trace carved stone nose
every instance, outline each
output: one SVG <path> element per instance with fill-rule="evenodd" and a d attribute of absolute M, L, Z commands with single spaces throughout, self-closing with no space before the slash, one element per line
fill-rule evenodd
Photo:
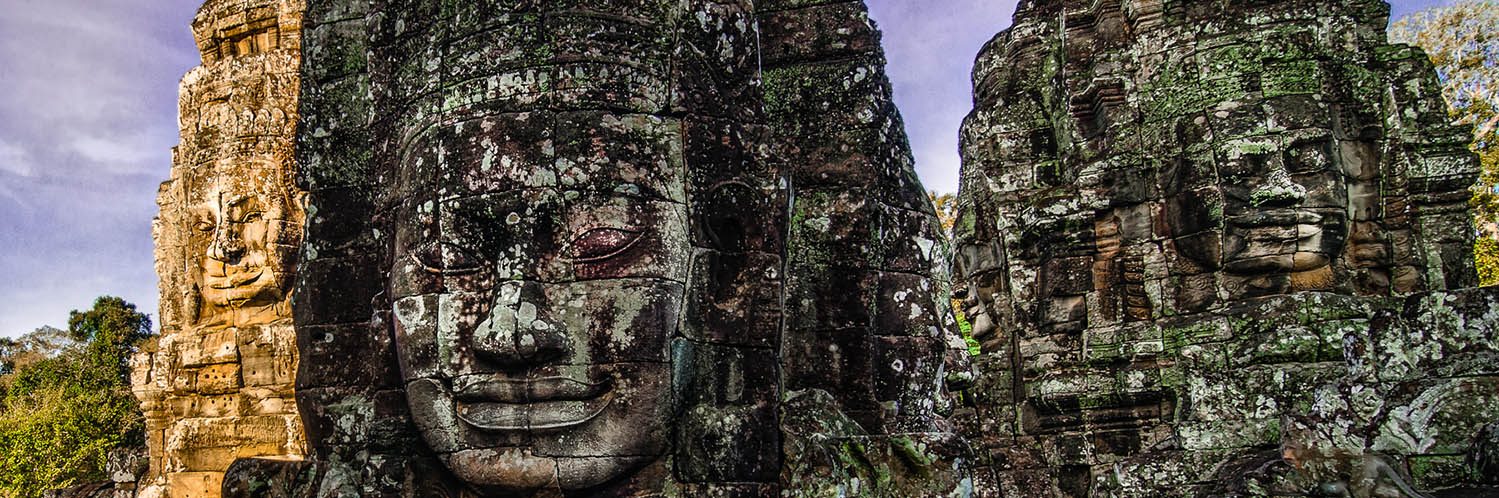
<path fill-rule="evenodd" d="M 215 230 L 213 239 L 208 248 L 207 257 L 218 261 L 229 262 L 237 261 L 245 252 L 245 246 L 237 231 L 230 227 L 220 226 Z"/>
<path fill-rule="evenodd" d="M 1305 187 L 1293 182 L 1285 171 L 1278 169 L 1272 171 L 1263 183 L 1251 191 L 1251 203 L 1258 207 L 1279 208 L 1296 206 L 1305 201 L 1307 194 Z"/>
<path fill-rule="evenodd" d="M 486 319 L 477 326 L 474 332 L 472 349 L 478 359 L 494 367 L 506 370 L 522 370 L 544 365 L 565 356 L 569 350 L 566 330 L 558 323 L 547 316 L 548 308 L 541 285 L 535 282 L 509 281 L 501 285 L 497 291 L 493 305 Z"/>

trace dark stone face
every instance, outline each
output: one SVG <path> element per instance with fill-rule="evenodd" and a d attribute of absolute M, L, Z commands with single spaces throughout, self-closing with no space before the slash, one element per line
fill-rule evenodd
<path fill-rule="evenodd" d="M 1289 290 L 1329 290 L 1333 284 L 1333 262 L 1342 256 L 1349 229 L 1349 173 L 1341 158 L 1333 155 L 1330 140 L 1314 140 L 1299 144 L 1282 135 L 1226 142 L 1218 147 L 1216 177 L 1200 176 L 1181 182 L 1182 191 L 1166 203 L 1178 249 L 1183 256 L 1209 268 L 1220 268 L 1228 274 L 1250 279 L 1289 275 Z"/>
<path fill-rule="evenodd" d="M 879 481 L 891 483 L 890 495 L 946 496 L 964 486 L 963 454 L 941 419 L 944 354 L 964 346 L 946 333 L 939 226 L 914 173 L 872 22 L 862 2 L 618 0 L 338 1 L 310 11 L 306 95 L 300 146 L 318 215 L 308 226 L 318 273 L 299 282 L 299 336 L 321 360 L 359 356 L 320 353 L 349 350 L 384 359 L 387 336 L 402 375 L 379 376 L 373 397 L 369 382 L 314 363 L 299 376 L 298 404 L 308 407 L 314 454 L 325 462 L 324 487 L 400 496 L 818 496 Z M 797 394 L 815 400 L 802 415 L 781 406 Z"/>
<path fill-rule="evenodd" d="M 954 253 L 954 275 L 958 277 L 954 279 L 953 298 L 960 301 L 962 314 L 971 326 L 971 336 L 980 341 L 993 340 L 999 329 L 994 312 L 996 295 L 1003 291 L 998 288 L 1003 278 L 999 261 L 999 255 L 992 245 L 971 243 L 961 245 Z"/>
<path fill-rule="evenodd" d="M 685 205 L 629 193 L 523 188 L 449 199 L 419 199 L 402 207 L 396 217 L 396 244 L 391 286 L 397 345 L 413 415 L 424 436 L 456 476 L 480 490 L 511 491 L 545 488 L 586 489 L 613 480 L 660 456 L 666 449 L 665 427 L 670 419 L 670 373 L 665 345 L 676 329 L 689 254 Z"/>
<path fill-rule="evenodd" d="M 1366 442 L 1389 436 L 1377 418 L 1404 425 L 1394 432 L 1431 442 L 1442 429 L 1411 420 L 1409 413 L 1473 413 L 1465 407 L 1426 408 L 1461 367 L 1407 369 L 1405 357 L 1436 349 L 1437 334 L 1411 330 L 1473 327 L 1454 315 L 1414 326 L 1416 293 L 1471 286 L 1468 198 L 1476 162 L 1463 150 L 1469 134 L 1450 125 L 1426 54 L 1387 42 L 1388 4 L 1373 0 L 1229 2 L 1197 5 L 1108 1 L 1087 4 L 1040 0 L 1020 3 L 1013 26 L 986 45 L 974 68 L 975 108 L 964 123 L 955 269 L 976 337 L 998 321 L 1000 340 L 983 340 L 972 418 L 960 421 L 969 437 L 992 450 L 993 489 L 1024 496 L 1417 495 L 1379 486 L 1409 471 L 1417 488 L 1457 474 L 1426 471 L 1440 444 L 1377 445 L 1393 459 L 1368 458 Z M 1457 433 L 1466 449 L 1475 425 L 1493 419 L 1486 414 L 1468 417 Z M 1384 329 L 1424 344 L 1411 347 L 1377 338 Z M 1456 303 L 1464 299 L 1448 293 L 1432 302 Z"/>
<path fill-rule="evenodd" d="M 669 342 L 678 328 L 692 253 L 679 122 L 663 117 L 674 5 L 666 2 L 525 2 L 486 7 L 430 3 L 408 8 L 385 7 L 392 21 L 377 86 L 393 111 L 394 133 L 385 160 L 398 179 L 391 197 L 392 249 L 388 285 L 396 346 L 413 419 L 427 443 L 456 478 L 479 494 L 508 496 L 555 489 L 607 494 L 665 454 L 673 409 Z M 412 28 L 427 32 L 414 40 L 401 34 Z"/>

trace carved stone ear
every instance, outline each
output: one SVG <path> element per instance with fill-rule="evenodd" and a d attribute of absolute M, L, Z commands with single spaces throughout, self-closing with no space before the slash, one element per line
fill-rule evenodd
<path fill-rule="evenodd" d="M 185 293 L 184 298 L 184 307 L 187 314 L 187 320 L 190 325 L 195 325 L 199 323 L 202 313 L 202 296 L 200 288 L 197 284 L 193 284 Z"/>
<path fill-rule="evenodd" d="M 747 218 L 764 214 L 761 210 L 760 194 L 747 184 L 736 181 L 729 181 L 713 187 L 705 198 L 698 201 L 697 211 L 699 215 L 697 220 L 713 249 L 729 253 L 740 253 L 748 250 L 753 223 Z"/>
<path fill-rule="evenodd" d="M 306 213 L 308 207 L 309 193 L 304 191 L 294 190 L 288 197 L 288 201 L 290 205 L 296 207 L 291 211 L 298 214 Z"/>

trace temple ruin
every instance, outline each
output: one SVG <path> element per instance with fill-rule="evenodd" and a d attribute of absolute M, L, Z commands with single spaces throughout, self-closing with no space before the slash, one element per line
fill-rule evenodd
<path fill-rule="evenodd" d="M 155 224 L 163 335 L 135 358 L 133 383 L 146 415 L 150 468 L 137 497 L 818 497 L 1499 496 L 1499 290 L 1475 288 L 1468 194 L 1478 170 L 1463 128 L 1449 124 L 1431 65 L 1417 48 L 1387 43 L 1388 4 L 1375 0 L 1021 0 L 1013 25 L 982 49 L 974 69 L 975 108 L 963 125 L 959 217 L 950 243 L 920 183 L 886 70 L 880 35 L 862 0 L 571 0 L 484 2 L 418 0 L 208 0 L 192 24 L 204 63 L 181 82 L 181 141 Z"/>
<path fill-rule="evenodd" d="M 1499 382 L 1492 361 L 1498 349 L 1490 311 L 1499 295 L 1474 287 L 1468 189 L 1478 174 L 1465 129 L 1450 125 L 1434 72 L 1423 52 L 1386 42 L 1389 5 L 1371 0 L 1230 2 L 1066 1 L 1021 1 L 1013 26 L 986 45 L 974 69 L 976 107 L 963 126 L 963 166 L 956 241 L 960 296 L 983 349 L 964 431 L 981 455 L 975 471 L 983 495 L 1037 496 L 1411 496 L 1415 489 L 1469 497 L 1496 475 L 1481 462 L 1493 451 L 1490 425 L 1499 421 Z"/>
<path fill-rule="evenodd" d="M 180 93 L 181 144 L 174 149 L 171 179 L 162 184 L 158 201 L 160 213 L 153 226 L 161 294 L 161 336 L 133 360 L 133 386 L 145 413 L 150 468 L 137 493 L 142 498 L 219 497 L 223 474 L 236 459 L 256 457 L 300 457 L 307 448 L 293 393 L 298 354 L 291 303 L 303 230 L 305 195 L 294 185 L 293 141 L 297 128 L 302 2 L 297 0 L 209 0 L 199 10 L 192 27 L 204 63 L 183 77 Z"/>

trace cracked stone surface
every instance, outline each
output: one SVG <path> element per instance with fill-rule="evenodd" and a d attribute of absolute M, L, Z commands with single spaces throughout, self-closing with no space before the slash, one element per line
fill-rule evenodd
<path fill-rule="evenodd" d="M 295 386 L 312 456 L 305 461 L 240 460 L 223 483 L 228 496 L 827 496 L 964 495 L 967 449 L 946 421 L 945 368 L 962 362 L 946 295 L 946 243 L 915 172 L 900 117 L 894 107 L 877 31 L 860 0 L 692 0 L 443 2 L 342 0 L 310 3 L 306 17 L 300 129 L 296 149 L 300 185 L 309 192 L 307 232 L 292 310 L 302 359 Z"/>
<path fill-rule="evenodd" d="M 205 64 L 183 80 L 183 138 L 155 228 L 163 283 L 163 339 L 135 360 L 135 387 L 147 412 L 152 451 L 142 496 L 518 496 L 813 497 L 834 496 L 1495 496 L 1499 445 L 1499 290 L 1474 288 L 1466 190 L 1477 174 L 1463 129 L 1448 124 L 1431 67 L 1419 50 L 1386 43 L 1387 4 L 1373 0 L 1220 2 L 1022 0 L 1014 25 L 983 49 L 974 68 L 975 108 L 964 125 L 959 219 L 951 252 L 918 179 L 885 71 L 878 32 L 860 0 L 668 0 L 548 1 L 332 0 L 309 3 L 209 1 L 194 24 Z M 970 358 L 947 296 L 959 297 L 981 354 Z"/>

